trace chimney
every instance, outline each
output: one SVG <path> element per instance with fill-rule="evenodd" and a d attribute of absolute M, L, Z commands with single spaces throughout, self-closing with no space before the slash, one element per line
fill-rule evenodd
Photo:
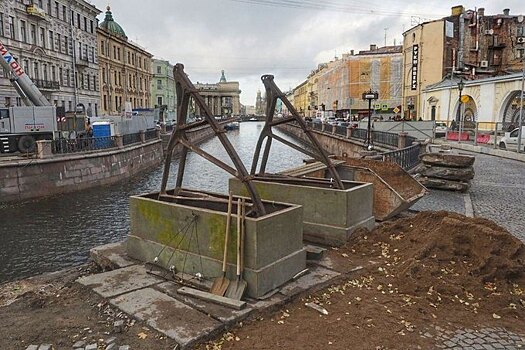
<path fill-rule="evenodd" d="M 480 8 L 479 7 L 478 12 L 479 17 L 483 17 L 484 15 L 485 10 L 484 8 Z"/>
<path fill-rule="evenodd" d="M 510 12 L 510 9 L 504 9 L 503 11 L 503 15 L 508 16 L 509 16 Z"/>
<path fill-rule="evenodd" d="M 353 57 L 354 53 L 354 50 L 352 50 L 354 49 L 350 50 L 350 55 L 352 55 Z"/>
<path fill-rule="evenodd" d="M 377 45 L 375 44 L 371 44 L 370 47 L 370 51 L 373 51 L 377 49 Z"/>

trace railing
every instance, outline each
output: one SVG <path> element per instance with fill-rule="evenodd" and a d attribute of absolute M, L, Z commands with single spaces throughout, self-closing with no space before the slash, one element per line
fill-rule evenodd
<path fill-rule="evenodd" d="M 351 136 L 352 138 L 356 138 L 362 140 L 366 140 L 367 138 L 367 130 L 365 129 L 352 129 Z"/>
<path fill-rule="evenodd" d="M 115 136 L 110 136 L 106 137 L 85 137 L 74 139 L 67 139 L 63 138 L 57 139 L 52 141 L 51 147 L 54 154 L 63 154 L 83 152 L 97 150 L 113 148 L 117 147 L 116 138 Z"/>
<path fill-rule="evenodd" d="M 395 147 L 398 147 L 399 141 L 399 135 L 397 134 L 386 132 L 376 131 L 372 131 L 372 139 L 374 143 L 378 143 Z"/>
<path fill-rule="evenodd" d="M 34 82 L 37 87 L 41 89 L 54 90 L 59 90 L 60 88 L 59 82 L 57 81 L 44 80 L 40 79 L 35 79 Z"/>
<path fill-rule="evenodd" d="M 168 125 L 166 125 L 165 128 L 166 132 L 170 132 L 174 129 L 174 125 L 172 124 Z"/>
<path fill-rule="evenodd" d="M 122 136 L 122 139 L 123 145 L 127 145 L 141 142 L 141 133 L 134 133 L 130 134 L 126 134 Z"/>
<path fill-rule="evenodd" d="M 383 161 L 388 161 L 397 164 L 405 170 L 409 170 L 413 168 L 419 163 L 420 145 L 418 144 L 414 144 L 405 148 L 383 153 L 381 155 Z"/>
<path fill-rule="evenodd" d="M 145 139 L 146 141 L 151 140 L 157 138 L 157 130 L 153 129 L 155 130 L 149 130 L 145 131 Z"/>

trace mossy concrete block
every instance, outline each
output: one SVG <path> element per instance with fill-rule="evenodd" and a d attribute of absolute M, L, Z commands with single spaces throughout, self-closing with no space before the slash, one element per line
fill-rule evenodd
<path fill-rule="evenodd" d="M 153 263 L 157 257 L 157 264 L 167 269 L 173 267 L 176 271 L 194 275 L 198 273 L 204 277 L 212 279 L 220 275 L 223 255 L 226 221 L 226 204 L 223 208 L 216 204 L 201 207 L 189 206 L 157 199 L 156 194 L 130 197 L 131 228 L 127 243 L 127 253 L 132 258 Z M 303 248 L 302 206 L 279 203 L 266 203 L 268 214 L 257 218 L 246 217 L 246 227 L 244 245 L 244 277 L 248 283 L 248 296 L 259 297 L 288 281 L 306 266 L 306 253 Z M 237 219 L 234 213 L 231 222 L 230 237 L 228 246 L 227 275 L 231 279 L 235 278 L 237 232 Z"/>
<path fill-rule="evenodd" d="M 279 178 L 271 181 L 265 181 L 257 180 L 253 182 L 262 199 L 300 205 L 303 207 L 304 227 L 304 238 L 309 241 L 327 244 L 340 245 L 346 242 L 350 233 L 359 227 L 372 228 L 374 223 L 373 210 L 373 191 L 372 184 L 352 181 L 343 181 L 345 186 L 343 190 L 304 183 L 299 179 L 295 182 L 287 181 L 279 183 Z M 247 195 L 245 187 L 235 178 L 230 178 L 229 185 L 232 192 L 236 195 Z"/>

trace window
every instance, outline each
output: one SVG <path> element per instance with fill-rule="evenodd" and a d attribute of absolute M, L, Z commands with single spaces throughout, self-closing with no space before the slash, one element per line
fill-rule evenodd
<path fill-rule="evenodd" d="M 70 15 L 70 19 L 71 23 L 74 27 L 75 24 L 75 20 L 74 22 L 75 16 L 74 18 L 74 13 L 71 9 Z"/>
<path fill-rule="evenodd" d="M 79 30 L 81 27 L 81 18 L 80 14 L 77 14 L 77 26 Z"/>
<path fill-rule="evenodd" d="M 59 4 L 56 0 L 54 4 L 55 6 L 55 14 L 58 19 L 59 17 Z"/>
<path fill-rule="evenodd" d="M 163 102 L 162 100 L 162 96 L 158 96 L 157 105 L 160 106 L 164 103 L 161 102 Z"/>
<path fill-rule="evenodd" d="M 84 79 L 84 75 L 85 74 L 81 73 L 80 78 L 81 78 L 80 83 L 80 88 L 83 89 L 84 89 L 84 81 L 85 83 Z"/>
<path fill-rule="evenodd" d="M 49 31 L 49 45 L 50 49 L 54 51 L 55 50 L 54 39 L 54 35 L 53 31 Z"/>
<path fill-rule="evenodd" d="M 131 62 L 131 56 L 129 50 L 127 53 L 127 61 L 129 65 Z"/>
<path fill-rule="evenodd" d="M 59 74 L 58 81 L 60 85 L 63 85 L 63 69 L 61 68 L 59 68 Z"/>
<path fill-rule="evenodd" d="M 9 16 L 9 28 L 10 36 L 12 39 L 16 39 L 15 35 L 14 18 L 13 16 Z"/>
<path fill-rule="evenodd" d="M 157 66 L 157 74 L 161 74 L 161 66 Z"/>
<path fill-rule="evenodd" d="M 525 36 L 525 31 L 523 26 L 519 26 L 521 27 L 517 27 L 517 36 Z"/>
<path fill-rule="evenodd" d="M 157 89 L 161 90 L 162 88 L 162 80 L 158 79 L 160 80 L 157 80 Z"/>
<path fill-rule="evenodd" d="M 0 36 L 4 36 L 4 26 L 3 17 L 3 13 L 0 12 Z"/>
<path fill-rule="evenodd" d="M 56 76 L 56 68 L 53 64 L 53 66 L 51 66 L 51 79 L 54 83 L 55 82 L 57 81 Z"/>
<path fill-rule="evenodd" d="M 38 0 L 38 5 L 40 9 L 43 9 L 43 1 L 42 0 Z"/>
<path fill-rule="evenodd" d="M 84 30 L 87 31 L 88 29 L 87 19 L 88 18 L 84 17 Z"/>
<path fill-rule="evenodd" d="M 69 55 L 69 40 L 67 36 L 64 36 L 64 40 L 65 44 L 64 53 L 67 55 Z"/>
<path fill-rule="evenodd" d="M 35 61 L 33 65 L 34 69 L 34 76 L 33 78 L 37 80 L 39 79 L 39 74 L 38 63 L 36 62 Z"/>
<path fill-rule="evenodd" d="M 106 70 L 103 66 L 102 71 L 102 79 L 103 83 L 106 83 Z"/>
<path fill-rule="evenodd" d="M 40 45 L 45 48 L 46 47 L 46 43 L 45 30 L 44 28 L 40 28 Z"/>
<path fill-rule="evenodd" d="M 71 86 L 70 74 L 70 70 L 68 68 L 66 71 L 66 84 L 67 86 Z"/>
<path fill-rule="evenodd" d="M 93 20 L 90 20 L 90 33 L 94 33 L 94 24 Z"/>
<path fill-rule="evenodd" d="M 48 0 L 47 5 L 47 12 L 50 17 L 52 14 L 52 9 L 51 0 Z"/>
<path fill-rule="evenodd" d="M 117 73 L 115 70 L 114 75 L 114 85 L 117 85 L 118 80 L 117 77 Z"/>
<path fill-rule="evenodd" d="M 20 40 L 24 42 L 27 42 L 26 22 L 24 21 L 20 21 L 20 30 L 21 36 Z"/>
<path fill-rule="evenodd" d="M 82 58 L 82 45 L 80 42 L 78 45 L 78 59 L 81 60 Z"/>
<path fill-rule="evenodd" d="M 106 110 L 107 110 L 107 95 L 103 95 L 103 109 Z"/>
<path fill-rule="evenodd" d="M 58 45 L 57 50 L 57 51 L 62 52 L 61 36 L 61 34 L 57 33 L 56 36 L 57 34 L 57 39 L 56 41 Z"/>
<path fill-rule="evenodd" d="M 113 46 L 113 58 L 116 59 L 116 48 L 117 47 Z"/>
<path fill-rule="evenodd" d="M 68 101 L 68 111 L 72 111 L 72 101 Z"/>
<path fill-rule="evenodd" d="M 30 29 L 30 38 L 31 42 L 30 43 L 35 45 L 37 44 L 36 33 L 36 26 L 35 24 L 31 24 Z"/>
<path fill-rule="evenodd" d="M 43 64 L 42 67 L 43 76 L 43 80 L 46 81 L 48 80 L 48 73 L 47 64 Z"/>
<path fill-rule="evenodd" d="M 117 58 L 120 62 L 121 57 L 120 54 L 120 48 L 117 48 Z"/>
<path fill-rule="evenodd" d="M 89 73 L 87 76 L 87 90 L 91 90 L 91 81 Z"/>
<path fill-rule="evenodd" d="M 67 21 L 67 12 L 66 7 L 64 4 L 62 7 L 62 19 L 63 21 Z"/>

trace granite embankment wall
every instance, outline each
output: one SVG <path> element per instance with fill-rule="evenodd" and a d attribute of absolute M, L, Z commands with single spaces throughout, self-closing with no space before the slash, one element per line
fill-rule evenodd
<path fill-rule="evenodd" d="M 324 133 L 316 130 L 312 130 L 324 149 L 330 154 L 338 156 L 345 156 L 353 158 L 358 158 L 361 156 L 359 152 L 364 151 L 363 141 L 360 141 L 339 135 L 332 131 L 332 126 L 327 126 L 327 130 Z M 310 143 L 308 138 L 301 128 L 297 126 L 289 124 L 281 124 L 278 128 L 282 131 L 302 141 Z M 385 151 L 389 151 L 390 149 L 379 146 L 376 145 L 374 149 L 380 152 Z"/>
<path fill-rule="evenodd" d="M 51 155 L 42 159 L 23 159 L 0 161 L 0 203 L 13 202 L 80 190 L 98 186 L 112 184 L 158 166 L 162 163 L 164 155 L 163 149 L 167 144 L 170 134 L 164 134 L 161 138 L 121 148 L 84 153 L 61 155 Z M 204 141 L 215 135 L 209 126 L 203 126 L 187 133 L 189 139 L 196 143 Z"/>
<path fill-rule="evenodd" d="M 13 160 L 0 162 L 0 203 L 11 202 L 70 192 L 103 185 L 112 184 L 159 165 L 164 157 L 160 138 L 150 141 L 117 149 L 105 150 L 79 154 L 53 155 L 48 158 L 41 159 Z"/>

